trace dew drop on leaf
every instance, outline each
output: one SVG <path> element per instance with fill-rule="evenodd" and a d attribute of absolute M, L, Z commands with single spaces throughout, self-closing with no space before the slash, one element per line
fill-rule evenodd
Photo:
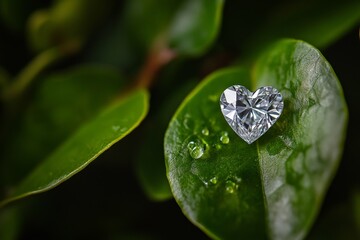
<path fill-rule="evenodd" d="M 115 132 L 117 132 L 120 128 L 121 127 L 117 125 L 113 125 L 115 126 L 112 126 L 112 130 Z"/>
<path fill-rule="evenodd" d="M 204 136 L 208 136 L 209 135 L 209 131 L 208 128 L 204 128 L 204 130 L 203 128 L 201 132 Z"/>
<path fill-rule="evenodd" d="M 219 144 L 215 144 L 215 149 L 217 150 L 219 150 L 223 147 Z"/>
<path fill-rule="evenodd" d="M 227 144 L 231 141 L 230 140 L 228 136 L 222 136 L 221 135 L 220 140 L 223 144 Z"/>
<path fill-rule="evenodd" d="M 238 186 L 237 184 L 230 180 L 227 180 L 225 184 L 225 188 L 227 192 L 232 194 L 237 190 Z"/>
<path fill-rule="evenodd" d="M 210 179 L 210 182 L 214 185 L 216 185 L 218 181 L 217 177 L 215 175 L 214 177 Z"/>
<path fill-rule="evenodd" d="M 201 143 L 200 145 L 198 142 L 190 141 L 187 146 L 187 147 L 189 151 L 190 156 L 194 159 L 198 159 L 202 157 L 204 153 L 204 148 Z"/>

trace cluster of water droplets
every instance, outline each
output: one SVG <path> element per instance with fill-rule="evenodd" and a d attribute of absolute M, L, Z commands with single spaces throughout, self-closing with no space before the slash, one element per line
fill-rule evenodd
<path fill-rule="evenodd" d="M 192 159 L 197 160 L 205 159 L 211 155 L 211 150 L 219 151 L 226 145 L 230 144 L 230 139 L 229 135 L 227 131 L 215 132 L 210 131 L 208 127 L 203 127 L 200 131 L 196 131 L 187 144 L 187 148 L 190 155 Z M 222 187 L 227 194 L 233 194 L 237 191 L 242 180 L 241 178 L 232 175 L 226 178 L 219 178 L 218 176 L 214 176 L 206 179 L 199 177 L 205 186 L 210 188 L 213 187 Z M 185 128 L 189 130 L 194 129 L 195 125 L 192 119 L 188 115 L 185 119 L 183 123 Z"/>
<path fill-rule="evenodd" d="M 221 133 L 220 140 L 220 142 L 223 144 L 229 144 L 230 140 L 229 135 L 228 137 L 228 132 L 224 131 Z"/>
<path fill-rule="evenodd" d="M 229 177 L 226 181 L 225 184 L 225 188 L 227 192 L 231 194 L 235 193 L 237 189 L 238 189 L 240 184 L 242 181 L 242 179 L 238 177 L 234 176 L 231 176 L 233 177 Z"/>
<path fill-rule="evenodd" d="M 198 138 L 192 139 L 188 142 L 187 146 L 190 156 L 194 159 L 199 159 L 203 156 L 206 151 L 212 147 L 219 151 L 222 147 L 222 145 L 226 145 L 230 143 L 230 139 L 228 135 L 228 132 L 224 131 L 221 132 L 220 135 L 218 134 L 211 135 L 209 129 L 205 127 L 201 130 L 201 134 L 199 134 Z M 215 136 L 213 135 L 216 135 L 217 141 L 213 144 L 208 144 L 207 138 L 211 137 Z"/>
<path fill-rule="evenodd" d="M 240 185 L 242 181 L 242 179 L 238 177 L 234 177 L 232 176 L 223 181 L 221 181 L 216 175 L 208 180 L 204 180 L 202 179 L 200 180 L 204 183 L 205 187 L 214 187 L 217 185 L 218 185 L 224 188 L 227 194 L 234 194 L 238 190 Z"/>
<path fill-rule="evenodd" d="M 208 129 L 209 128 L 203 128 L 201 132 L 203 134 L 201 135 L 208 136 L 209 136 L 209 132 L 210 133 Z"/>

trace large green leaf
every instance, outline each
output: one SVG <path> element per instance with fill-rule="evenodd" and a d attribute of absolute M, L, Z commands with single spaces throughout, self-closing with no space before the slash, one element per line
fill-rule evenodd
<path fill-rule="evenodd" d="M 138 43 L 145 49 L 149 48 L 153 43 L 161 38 L 165 45 L 170 44 L 170 47 L 178 53 L 185 55 L 198 55 L 205 51 L 214 40 L 220 26 L 221 14 L 224 0 L 215 0 L 211 1 L 203 0 L 181 0 L 183 1 L 165 0 L 155 2 L 141 0 L 139 1 L 129 1 L 126 10 L 126 22 L 128 22 L 128 28 L 132 31 L 131 34 Z"/>
<path fill-rule="evenodd" d="M 8 127 L 7 133 L 0 147 L 0 183 L 8 188 L 16 184 L 33 168 L 53 151 L 67 138 L 86 121 L 98 114 L 118 93 L 124 84 L 124 78 L 115 69 L 97 65 L 83 65 L 45 76 L 41 79 L 41 83 L 34 91 L 33 101 L 22 112 L 12 125 Z"/>
<path fill-rule="evenodd" d="M 168 177 L 173 194 L 184 213 L 192 222 L 214 238 L 233 239 L 299 239 L 305 236 L 316 216 L 327 188 L 338 165 L 342 150 L 347 119 L 347 110 L 340 85 L 331 67 L 318 50 L 304 42 L 293 40 L 283 40 L 273 45 L 265 52 L 252 69 L 238 68 L 220 71 L 210 76 L 187 97 L 171 121 L 165 136 L 165 154 Z M 273 127 L 255 143 L 248 145 L 233 132 L 226 122 L 220 111 L 219 98 L 223 90 L 234 84 L 241 84 L 254 91 L 257 87 L 269 85 L 276 87 L 283 95 L 285 107 L 282 115 Z"/>
<path fill-rule="evenodd" d="M 81 128 L 32 172 L 26 177 L 9 197 L 0 203 L 0 206 L 17 199 L 48 190 L 60 184 L 84 168 L 102 153 L 137 127 L 147 113 L 148 107 L 148 93 L 144 90 L 139 90 L 119 101 L 115 103 Z"/>
<path fill-rule="evenodd" d="M 169 42 L 172 48 L 181 54 L 190 55 L 198 55 L 205 51 L 215 38 L 218 32 L 220 25 L 223 4 L 225 0 L 215 0 L 211 1 L 203 0 L 188 0 L 183 2 L 183 3 L 177 12 L 169 29 Z"/>

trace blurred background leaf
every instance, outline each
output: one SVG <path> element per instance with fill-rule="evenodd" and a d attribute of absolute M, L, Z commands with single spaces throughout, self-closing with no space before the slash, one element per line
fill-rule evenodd
<path fill-rule="evenodd" d="M 224 1 L 220 0 L 209 1 L 203 0 L 192 0 L 172 1 L 167 0 L 158 1 L 155 5 L 153 2 L 140 0 L 141 1 L 129 1 L 125 14 L 128 27 L 133 38 L 145 50 L 150 48 L 157 41 L 162 41 L 165 47 L 169 47 L 179 54 L 186 55 L 198 55 L 208 48 L 210 44 L 214 41 L 220 25 L 222 8 Z"/>
<path fill-rule="evenodd" d="M 0 207 L 12 201 L 34 194 L 46 191 L 62 183 L 83 169 L 90 163 L 115 143 L 123 138 L 139 125 L 147 113 L 148 109 L 148 93 L 144 90 L 139 90 L 127 96 L 106 108 L 100 114 L 80 128 L 62 144 L 47 158 L 36 167 L 15 189 L 4 201 L 0 202 Z"/>
<path fill-rule="evenodd" d="M 7 135 L 2 141 L 1 151 L 0 174 L 2 187 L 10 188 L 15 184 L 35 166 L 41 161 L 82 124 L 93 117 L 116 96 L 123 85 L 124 81 L 120 74 L 114 69 L 107 67 L 94 65 L 90 66 L 83 65 L 58 73 L 54 73 L 48 76 L 44 76 L 39 85 L 34 93 L 33 102 L 26 106 L 23 110 L 20 117 L 14 120 L 2 133 Z"/>

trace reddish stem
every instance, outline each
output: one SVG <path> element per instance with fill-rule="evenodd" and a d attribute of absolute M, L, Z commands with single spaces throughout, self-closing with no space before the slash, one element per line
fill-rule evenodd
<path fill-rule="evenodd" d="M 168 48 L 163 40 L 158 40 L 160 41 L 156 41 L 139 73 L 136 79 L 136 87 L 149 88 L 153 83 L 155 79 L 156 75 L 163 66 L 167 64 L 176 57 L 176 53 L 172 49 Z"/>

